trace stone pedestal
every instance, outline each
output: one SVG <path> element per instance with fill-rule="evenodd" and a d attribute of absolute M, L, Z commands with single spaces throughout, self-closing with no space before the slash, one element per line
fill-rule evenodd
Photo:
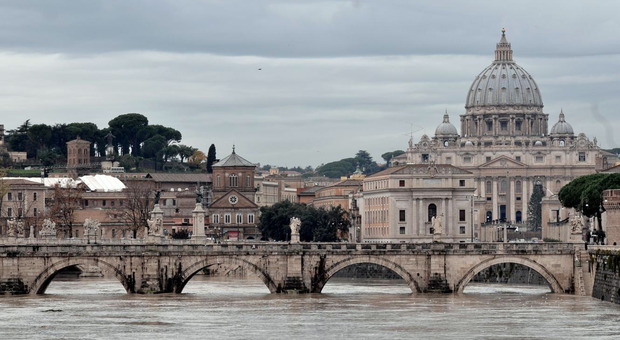
<path fill-rule="evenodd" d="M 205 212 L 203 208 L 201 203 L 196 203 L 195 209 L 192 211 L 193 223 L 192 239 L 205 239 L 206 237 L 204 229 Z"/>

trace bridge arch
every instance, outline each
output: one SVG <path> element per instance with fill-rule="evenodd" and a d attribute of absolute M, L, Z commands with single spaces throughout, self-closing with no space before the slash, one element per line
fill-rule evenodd
<path fill-rule="evenodd" d="M 414 293 L 420 293 L 421 291 L 418 284 L 410 273 L 400 265 L 396 263 L 377 256 L 367 256 L 363 257 L 350 257 L 334 263 L 326 269 L 324 273 L 313 285 L 312 293 L 321 293 L 322 290 L 327 282 L 339 271 L 349 266 L 359 264 L 367 263 L 379 265 L 387 268 L 393 271 L 402 278 Z"/>
<path fill-rule="evenodd" d="M 530 268 L 540 274 L 546 281 L 549 287 L 553 293 L 560 293 L 564 292 L 559 282 L 552 273 L 551 273 L 542 265 L 530 259 L 524 257 L 510 256 L 503 257 L 498 257 L 486 260 L 476 265 L 467 271 L 465 274 L 457 283 L 454 290 L 457 293 L 462 293 L 467 284 L 472 280 L 474 276 L 483 270 L 496 264 L 509 263 L 514 263 L 523 265 Z"/>
<path fill-rule="evenodd" d="M 40 294 L 44 294 L 49 285 L 58 273 L 63 269 L 74 266 L 87 266 L 91 265 L 99 267 L 104 274 L 113 274 L 123 286 L 128 293 L 133 293 L 134 289 L 130 283 L 128 278 L 114 265 L 100 259 L 94 258 L 87 258 L 71 257 L 55 262 L 45 268 L 33 281 L 31 285 L 30 293 Z"/>
<path fill-rule="evenodd" d="M 248 269 L 257 275 L 267 287 L 272 294 L 278 292 L 278 287 L 268 273 L 257 265 L 247 260 L 231 256 L 232 257 L 222 257 L 207 259 L 203 259 L 199 261 L 195 262 L 188 266 L 181 272 L 181 276 L 179 282 L 175 288 L 175 293 L 180 294 L 191 279 L 201 270 L 208 267 L 220 264 L 227 264 L 238 265 L 245 269 Z"/>

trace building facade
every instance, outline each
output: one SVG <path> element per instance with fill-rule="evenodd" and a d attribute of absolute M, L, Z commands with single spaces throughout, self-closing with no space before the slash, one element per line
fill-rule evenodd
<path fill-rule="evenodd" d="M 542 185 L 546 194 L 543 224 L 566 216 L 557 216 L 556 212 L 563 213 L 556 195 L 562 187 L 576 177 L 593 173 L 614 163 L 599 147 L 595 137 L 592 141 L 583 133 L 576 134 L 561 110 L 549 131 L 549 115 L 543 111 L 543 103 L 540 89 L 530 74 L 512 59 L 513 52 L 504 31 L 496 48 L 494 61 L 475 77 L 467 93 L 464 114 L 460 115 L 460 135 L 446 112 L 433 137 L 425 135 L 416 143 L 411 139 L 406 153 L 396 158 L 392 164 L 449 164 L 470 172 L 473 177 L 477 205 L 475 209 L 480 211 L 482 224 L 500 223 L 522 225 L 527 219 L 528 205 L 534 186 L 538 183 Z"/>
<path fill-rule="evenodd" d="M 473 173 L 447 164 L 434 164 L 410 164 L 394 166 L 365 178 L 363 182 L 363 203 L 360 208 L 361 220 L 361 242 L 431 242 L 437 240 L 448 242 L 469 241 L 473 239 L 473 225 L 474 221 L 473 196 L 475 189 Z"/>
<path fill-rule="evenodd" d="M 213 201 L 208 210 L 210 222 L 210 228 L 215 237 L 232 240 L 253 239 L 259 239 L 261 235 L 257 227 L 258 219 L 258 206 L 255 202 L 255 195 L 256 191 L 254 180 L 255 164 L 248 161 L 236 153 L 233 146 L 233 153 L 213 165 L 212 186 Z"/>

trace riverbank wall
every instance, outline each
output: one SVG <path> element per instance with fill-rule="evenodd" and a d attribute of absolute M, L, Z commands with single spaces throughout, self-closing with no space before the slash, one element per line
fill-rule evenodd
<path fill-rule="evenodd" d="M 598 249 L 590 251 L 590 261 L 593 267 L 594 273 L 594 280 L 592 290 L 592 297 L 602 300 L 620 304 L 620 250 L 616 249 L 600 249 L 604 247 L 597 247 Z"/>

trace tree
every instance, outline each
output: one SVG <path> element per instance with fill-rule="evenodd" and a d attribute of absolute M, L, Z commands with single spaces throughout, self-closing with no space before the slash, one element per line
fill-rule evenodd
<path fill-rule="evenodd" d="M 205 156 L 204 152 L 200 151 L 201 150 L 197 150 L 189 157 L 188 162 L 197 166 L 199 165 L 206 160 L 206 156 Z"/>
<path fill-rule="evenodd" d="M 190 158 L 199 149 L 197 149 L 193 147 L 181 144 L 179 145 L 178 146 L 178 155 L 180 159 L 180 160 L 182 164 L 185 160 Z"/>
<path fill-rule="evenodd" d="M 146 139 L 150 137 L 145 135 L 142 131 L 148 124 L 148 119 L 140 113 L 128 113 L 126 114 L 120 115 L 113 119 L 108 124 L 112 133 L 116 138 L 121 147 L 122 154 L 129 154 L 130 150 L 133 156 L 140 156 L 140 144 Z"/>
<path fill-rule="evenodd" d="M 359 150 L 355 157 L 357 164 L 362 170 L 363 174 L 371 174 L 376 172 L 380 170 L 379 167 L 367 151 L 363 150 Z"/>
<path fill-rule="evenodd" d="M 394 150 L 396 151 L 388 152 L 387 152 L 381 155 L 382 158 L 388 165 L 392 158 L 396 157 L 405 153 L 403 150 Z"/>
<path fill-rule="evenodd" d="M 124 191 L 126 197 L 122 208 L 119 210 L 120 218 L 130 229 L 134 239 L 138 236 L 139 231 L 148 229 L 147 219 L 148 220 L 154 203 L 153 196 L 154 198 L 155 187 L 154 183 L 149 181 L 135 181 L 131 182 L 128 182 Z"/>
<path fill-rule="evenodd" d="M 207 159 L 207 163 L 206 165 L 207 169 L 207 173 L 211 173 L 213 172 L 213 168 L 212 167 L 216 160 L 216 148 L 214 144 L 211 144 L 211 145 L 208 150 Z"/>
<path fill-rule="evenodd" d="M 315 170 L 319 175 L 331 178 L 339 178 L 344 176 L 348 176 L 355 172 L 357 165 L 358 164 L 354 158 L 348 158 L 338 161 L 332 162 L 322 165 Z"/>
<path fill-rule="evenodd" d="M 539 230 L 542 226 L 542 200 L 545 195 L 542 184 L 537 182 L 534 186 L 532 194 L 529 201 L 528 210 L 528 220 L 531 227 L 535 230 Z"/>
<path fill-rule="evenodd" d="M 288 201 L 284 201 L 275 204 L 270 207 L 261 207 L 261 215 L 259 219 L 259 228 L 261 231 L 263 239 L 270 239 L 280 241 L 285 241 L 290 240 L 290 229 L 289 225 L 291 217 L 299 217 L 302 223 L 300 230 L 300 240 L 306 242 L 333 242 L 339 240 L 339 234 L 348 232 L 350 224 L 347 213 L 339 206 L 331 208 L 327 210 Z"/>
<path fill-rule="evenodd" d="M 588 217 L 596 217 L 598 222 L 598 230 L 602 232 L 602 221 L 601 223 L 602 214 L 605 210 L 602 199 L 602 194 L 604 190 L 620 188 L 620 174 L 616 173 L 599 173 L 578 177 L 567 184 L 558 192 L 558 198 L 564 207 L 573 208 Z"/>
<path fill-rule="evenodd" d="M 60 231 L 64 232 L 64 237 L 73 237 L 73 226 L 75 222 L 75 211 L 81 208 L 82 198 L 84 190 L 82 186 L 73 186 L 69 185 L 63 186 L 56 184 L 53 190 L 53 199 L 49 214 L 52 219 L 57 225 Z"/>

